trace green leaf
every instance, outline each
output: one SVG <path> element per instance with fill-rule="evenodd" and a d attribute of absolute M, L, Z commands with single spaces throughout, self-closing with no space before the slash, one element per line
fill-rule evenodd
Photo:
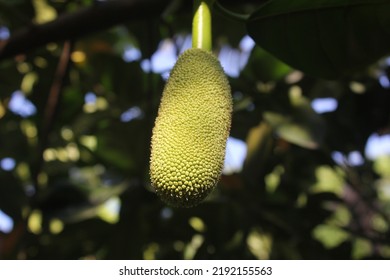
<path fill-rule="evenodd" d="M 382 177 L 389 178 L 390 176 L 390 156 L 386 155 L 381 155 L 374 161 L 373 170 Z"/>
<path fill-rule="evenodd" d="M 315 239 L 319 241 L 327 248 L 334 248 L 336 247 L 349 238 L 349 234 L 343 230 L 335 226 L 328 225 L 324 224 L 319 224 L 313 231 L 313 235 Z"/>
<path fill-rule="evenodd" d="M 248 182 L 252 182 L 253 184 L 257 186 L 258 173 L 259 167 L 264 167 L 268 159 L 271 154 L 272 146 L 272 129 L 268 124 L 264 122 L 260 122 L 260 124 L 250 129 L 246 140 L 247 146 L 247 154 L 242 172 L 242 174 L 246 177 Z"/>
<path fill-rule="evenodd" d="M 317 167 L 315 173 L 316 173 L 317 181 L 315 185 L 313 185 L 311 191 L 315 193 L 326 192 L 331 192 L 341 197 L 344 191 L 343 187 L 345 183 L 343 178 L 341 174 L 329 166 L 325 165 Z"/>
<path fill-rule="evenodd" d="M 251 58 L 248 62 L 243 71 L 240 77 L 247 77 L 253 80 L 260 80 L 266 82 L 279 80 L 289 73 L 292 69 L 287 65 L 276 58 L 261 48 L 257 46 L 253 49 L 251 54 Z"/>
<path fill-rule="evenodd" d="M 311 107 L 309 100 L 300 94 L 298 88 L 294 88 L 294 90 L 290 90 L 289 96 L 290 106 L 284 109 L 290 110 L 289 114 L 280 110 L 276 112 L 272 111 L 265 111 L 263 114 L 264 119 L 274 128 L 277 135 L 287 141 L 296 145 L 309 149 L 317 149 L 323 142 L 325 135 L 325 123 L 322 117 L 315 112 Z M 299 93 L 297 95 L 293 92 Z"/>
<path fill-rule="evenodd" d="M 371 255 L 373 250 L 372 245 L 369 240 L 361 238 L 357 238 L 354 242 L 353 248 L 352 251 L 352 258 L 355 259 L 362 259 Z"/>
<path fill-rule="evenodd" d="M 260 46 L 288 64 L 307 73 L 307 74 L 324 78 L 334 79 L 349 75 L 362 70 L 390 52 L 390 0 L 384 0 L 302 0 L 298 1 L 276 0 L 266 4 L 252 14 L 247 23 L 248 33 Z"/>

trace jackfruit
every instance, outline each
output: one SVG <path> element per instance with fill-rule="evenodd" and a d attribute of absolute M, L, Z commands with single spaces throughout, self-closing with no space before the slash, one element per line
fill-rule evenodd
<path fill-rule="evenodd" d="M 152 135 L 150 165 L 150 176 L 152 185 L 160 199 L 171 206 L 180 207 L 192 207 L 204 200 L 217 184 L 223 167 L 226 143 L 231 124 L 232 100 L 229 83 L 221 65 L 216 57 L 210 52 L 195 47 L 184 52 L 178 59 L 165 86 Z"/>

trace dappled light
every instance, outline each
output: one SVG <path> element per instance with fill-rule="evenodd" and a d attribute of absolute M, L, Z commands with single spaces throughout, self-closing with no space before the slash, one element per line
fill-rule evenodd
<path fill-rule="evenodd" d="M 332 112 L 336 110 L 338 105 L 338 103 L 336 99 L 334 98 L 317 98 L 313 100 L 312 99 L 311 105 L 314 110 L 318 113 L 320 114 L 323 113 Z"/>
<path fill-rule="evenodd" d="M 379 135 L 375 133 L 371 135 L 370 136 L 367 140 L 365 151 L 366 157 L 372 160 L 373 160 L 383 155 L 385 155 L 389 156 L 390 154 L 390 135 L 388 134 L 383 135 Z"/>
<path fill-rule="evenodd" d="M 14 113 L 21 116 L 22 117 L 29 117 L 35 114 L 36 112 L 36 108 L 34 104 L 26 98 L 22 92 L 20 91 L 17 91 L 13 92 L 10 100 L 8 104 L 8 108 Z"/>
<path fill-rule="evenodd" d="M 253 41 L 249 36 L 244 36 L 241 41 L 238 49 L 231 47 L 227 45 L 223 45 L 219 53 L 219 58 L 223 67 L 225 71 L 228 76 L 237 78 L 247 63 L 252 49 L 255 45 Z"/>
<path fill-rule="evenodd" d="M 144 117 L 144 113 L 142 111 L 138 106 L 135 106 L 130 108 L 121 114 L 120 118 L 122 122 L 129 122 L 133 120 L 140 119 L 141 119 Z"/>
<path fill-rule="evenodd" d="M 14 223 L 11 217 L 10 217 L 0 209 L 0 232 L 6 233 L 10 233 L 13 229 L 14 225 Z"/>
<path fill-rule="evenodd" d="M 5 171 L 10 171 L 14 169 L 16 165 L 16 163 L 14 159 L 12 158 L 6 157 L 8 158 L 4 158 L 0 160 L 0 165 L 1 169 L 3 169 Z"/>
<path fill-rule="evenodd" d="M 228 174 L 237 173 L 241 172 L 243 166 L 247 151 L 246 143 L 242 140 L 231 137 L 229 137 L 227 141 L 226 152 L 223 171 L 223 174 Z"/>
<path fill-rule="evenodd" d="M 140 50 L 135 47 L 131 45 L 127 45 L 129 46 L 126 46 L 124 51 L 123 56 L 124 61 L 128 62 L 132 62 L 140 60 L 142 58 L 142 54 L 141 54 Z"/>
<path fill-rule="evenodd" d="M 8 28 L 4 26 L 0 26 L 0 40 L 7 40 L 10 36 L 10 32 Z"/>

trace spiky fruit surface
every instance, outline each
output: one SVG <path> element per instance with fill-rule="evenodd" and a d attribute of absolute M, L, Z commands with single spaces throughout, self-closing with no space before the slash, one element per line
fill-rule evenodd
<path fill-rule="evenodd" d="M 151 183 L 162 200 L 171 206 L 186 207 L 194 206 L 201 202 L 215 187 L 222 171 L 224 161 L 226 142 L 230 131 L 232 108 L 232 101 L 229 83 L 225 74 L 217 58 L 211 53 L 201 49 L 193 49 L 186 50 L 180 57 L 172 70 L 164 90 L 152 135 L 150 166 Z"/>

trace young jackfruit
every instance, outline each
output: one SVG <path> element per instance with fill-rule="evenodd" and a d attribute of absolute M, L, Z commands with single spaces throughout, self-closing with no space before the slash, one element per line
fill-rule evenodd
<path fill-rule="evenodd" d="M 164 90 L 153 132 L 151 147 L 150 170 L 151 183 L 162 200 L 171 206 L 188 207 L 197 205 L 211 192 L 218 182 L 223 167 L 226 143 L 231 123 L 232 101 L 229 83 L 217 58 L 210 52 L 200 49 L 193 48 L 186 51 L 180 56 L 171 73 Z"/>

